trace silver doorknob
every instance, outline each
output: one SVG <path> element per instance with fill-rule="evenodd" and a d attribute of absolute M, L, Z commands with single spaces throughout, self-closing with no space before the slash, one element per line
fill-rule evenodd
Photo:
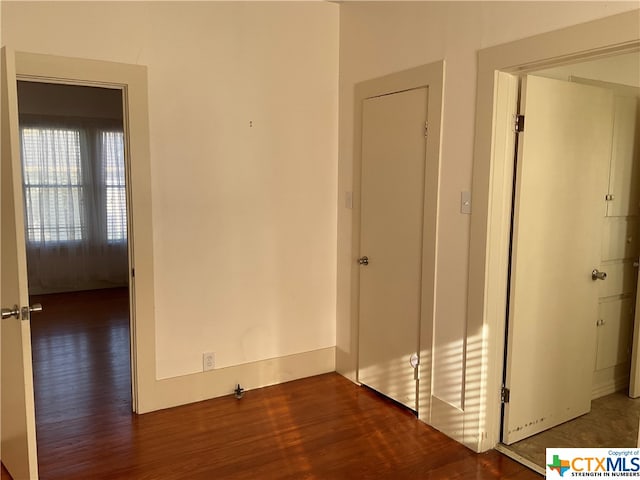
<path fill-rule="evenodd" d="M 30 314 L 33 313 L 42 312 L 43 308 L 41 304 L 37 303 L 30 306 L 26 306 L 22 307 L 21 311 L 22 317 L 23 320 L 27 320 L 30 318 Z"/>
<path fill-rule="evenodd" d="M 1 319 L 7 319 L 13 317 L 17 319 L 28 320 L 31 312 L 41 312 L 43 309 L 42 304 L 37 303 L 30 306 L 25 306 L 19 309 L 18 305 L 14 305 L 12 308 L 1 308 Z"/>
<path fill-rule="evenodd" d="M 607 277 L 607 273 L 605 272 L 600 272 L 599 270 L 595 269 L 592 272 L 592 280 L 596 281 L 597 280 L 605 280 Z"/>
<path fill-rule="evenodd" d="M 1 318 L 3 319 L 7 319 L 13 317 L 14 317 L 19 320 L 20 314 L 20 310 L 18 306 L 19 305 L 15 305 L 11 308 L 2 308 L 1 311 Z"/>
<path fill-rule="evenodd" d="M 369 261 L 368 257 L 366 256 L 364 256 L 358 259 L 358 263 L 361 265 L 368 265 Z"/>

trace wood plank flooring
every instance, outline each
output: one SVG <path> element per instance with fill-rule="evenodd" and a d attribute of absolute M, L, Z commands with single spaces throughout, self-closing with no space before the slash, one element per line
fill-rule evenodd
<path fill-rule="evenodd" d="M 46 310 L 32 325 L 37 427 L 40 475 L 43 480 L 108 479 L 471 479 L 538 480 L 540 476 L 495 451 L 476 454 L 419 421 L 412 414 L 366 388 L 359 387 L 337 374 L 328 374 L 247 392 L 241 401 L 230 396 L 142 415 L 130 413 L 127 303 L 126 289 L 100 292 L 87 292 L 33 299 L 42 302 Z M 10 478 L 4 470 L 1 478 Z"/>

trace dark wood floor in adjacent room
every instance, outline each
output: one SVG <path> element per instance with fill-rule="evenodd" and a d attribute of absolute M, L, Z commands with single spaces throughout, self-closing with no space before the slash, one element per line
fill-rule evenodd
<path fill-rule="evenodd" d="M 138 416 L 130 412 L 127 299 L 125 289 L 49 296 L 35 299 L 45 305 L 46 312 L 32 322 L 37 428 L 40 477 L 45 480 L 100 479 L 485 479 L 539 480 L 538 475 L 496 452 L 476 454 L 417 420 L 414 415 L 365 388 L 359 387 L 337 374 L 328 374 L 247 392 L 241 401 L 230 396 Z M 1 478 L 9 478 L 4 470 Z"/>

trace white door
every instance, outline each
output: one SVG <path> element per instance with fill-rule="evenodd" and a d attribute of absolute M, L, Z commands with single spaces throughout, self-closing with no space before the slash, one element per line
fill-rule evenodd
<path fill-rule="evenodd" d="M 503 443 L 510 444 L 590 411 L 592 379 L 594 369 L 599 280 L 592 280 L 592 271 L 600 265 L 602 227 L 608 179 L 606 175 L 611 151 L 613 96 L 610 91 L 595 87 L 537 77 L 529 76 L 522 80 L 521 111 L 525 116 L 525 129 L 519 138 L 511 272 L 510 311 L 508 326 L 508 346 L 505 384 L 511 393 L 504 410 Z"/>
<path fill-rule="evenodd" d="M 2 48 L 1 115 L 2 136 L 1 179 L 1 266 L 0 301 L 3 311 L 1 327 L 1 376 L 0 395 L 1 409 L 0 416 L 1 442 L 0 449 L 2 462 L 14 479 L 38 479 L 37 464 L 34 398 L 27 282 L 22 189 L 22 176 L 18 140 L 18 121 L 15 65 L 13 53 Z M 15 305 L 18 311 L 15 317 L 10 314 Z M 19 311 L 26 306 L 28 310 L 23 314 Z"/>
<path fill-rule="evenodd" d="M 419 336 L 422 254 L 422 237 L 425 164 L 425 126 L 427 111 L 427 87 L 366 99 L 363 105 L 361 212 L 361 233 L 360 256 L 367 257 L 368 265 L 361 259 L 358 381 L 417 411 L 416 371 L 411 362 L 416 360 L 419 349 Z"/>

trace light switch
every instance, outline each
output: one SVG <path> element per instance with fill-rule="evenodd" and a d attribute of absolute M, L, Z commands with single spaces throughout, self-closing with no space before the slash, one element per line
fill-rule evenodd
<path fill-rule="evenodd" d="M 461 194 L 461 201 L 460 212 L 463 214 L 471 214 L 471 192 L 467 191 L 462 191 Z"/>

